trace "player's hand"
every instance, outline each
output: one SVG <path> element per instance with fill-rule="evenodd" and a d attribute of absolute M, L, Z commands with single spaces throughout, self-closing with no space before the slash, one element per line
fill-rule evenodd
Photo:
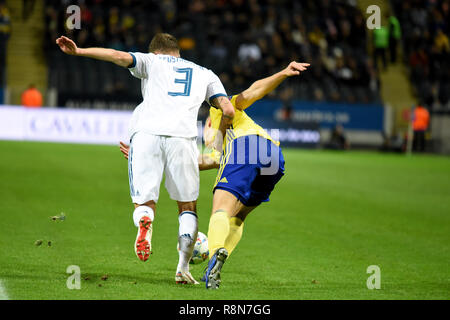
<path fill-rule="evenodd" d="M 215 135 L 217 132 L 217 130 L 213 128 L 212 129 L 212 124 L 211 119 L 212 118 L 208 117 L 205 122 L 205 124 L 203 132 L 203 138 L 207 147 L 211 147 L 215 137 Z"/>
<path fill-rule="evenodd" d="M 306 70 L 310 65 L 309 63 L 299 63 L 294 61 L 290 63 L 288 67 L 284 70 L 286 75 L 289 77 L 292 76 L 300 75 L 300 73 Z"/>
<path fill-rule="evenodd" d="M 129 149 L 129 145 L 125 144 L 124 142 L 120 141 L 120 150 L 126 159 L 128 159 Z"/>
<path fill-rule="evenodd" d="M 62 36 L 56 40 L 56 43 L 64 53 L 71 55 L 77 55 L 79 51 L 79 49 L 73 40 L 70 39 L 64 36 Z"/>
<path fill-rule="evenodd" d="M 206 146 L 209 147 L 218 151 L 221 153 L 223 150 L 223 146 L 224 140 L 221 132 L 219 131 L 217 131 L 216 136 L 215 134 L 214 138 L 209 145 Z"/>

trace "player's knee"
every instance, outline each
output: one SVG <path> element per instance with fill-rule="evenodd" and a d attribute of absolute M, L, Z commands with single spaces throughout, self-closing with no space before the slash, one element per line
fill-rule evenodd
<path fill-rule="evenodd" d="M 237 213 L 235 217 L 240 219 L 243 223 L 244 222 L 248 214 L 249 213 L 242 212 L 242 211 L 238 213 Z"/>
<path fill-rule="evenodd" d="M 226 213 L 227 215 L 231 217 L 232 216 L 232 212 L 231 211 L 224 208 L 220 208 L 216 210 L 214 210 L 212 214 L 222 213 Z"/>

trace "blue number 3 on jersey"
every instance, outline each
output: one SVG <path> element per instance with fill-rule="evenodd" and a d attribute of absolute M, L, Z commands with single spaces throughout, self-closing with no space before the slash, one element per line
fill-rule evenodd
<path fill-rule="evenodd" d="M 188 96 L 190 95 L 192 79 L 192 68 L 180 68 L 174 67 L 174 71 L 178 73 L 183 73 L 185 74 L 185 78 L 181 79 L 178 78 L 174 79 L 175 83 L 184 84 L 184 91 L 182 92 L 168 92 L 168 95 L 173 96 Z"/>

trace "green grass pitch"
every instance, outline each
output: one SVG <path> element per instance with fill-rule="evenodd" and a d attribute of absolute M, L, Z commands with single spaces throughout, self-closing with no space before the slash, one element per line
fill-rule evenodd
<path fill-rule="evenodd" d="M 223 282 L 219 290 L 207 291 L 203 286 L 180 286 L 175 284 L 174 277 L 178 254 L 176 248 L 178 224 L 176 206 L 162 186 L 153 232 L 153 254 L 145 264 L 136 259 L 133 247 L 136 231 L 131 218 L 132 209 L 128 189 L 127 164 L 116 147 L 108 146 L 13 142 L 0 143 L 0 283 L 9 299 L 350 299 L 450 299 L 450 158 L 435 156 L 411 156 L 363 152 L 340 152 L 285 150 L 286 174 L 272 195 L 270 203 L 264 204 L 247 218 L 241 242 L 224 267 L 222 275 Z M 199 202 L 199 230 L 206 233 L 211 209 L 211 189 L 215 175 L 215 170 L 201 173 L 201 186 Z M 66 286 L 68 265 L 78 265 L 81 270 L 81 290 L 69 290 Z M 369 265 L 378 265 L 381 271 L 381 290 L 369 290 L 366 285 Z M 192 274 L 199 280 L 206 263 L 191 267 Z M 53 221 L 50 217 L 65 212 L 66 221 Z M 42 245 L 36 247 L 35 240 L 43 240 Z"/>

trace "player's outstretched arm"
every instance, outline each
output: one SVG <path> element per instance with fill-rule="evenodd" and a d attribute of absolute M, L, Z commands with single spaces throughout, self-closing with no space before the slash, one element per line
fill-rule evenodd
<path fill-rule="evenodd" d="M 222 118 L 221 125 L 219 129 L 224 135 L 226 131 L 232 124 L 234 118 L 235 112 L 234 108 L 227 96 L 220 96 L 212 100 L 213 104 L 222 110 Z"/>
<path fill-rule="evenodd" d="M 115 64 L 127 68 L 132 65 L 133 61 L 132 55 L 128 53 L 112 49 L 102 48 L 78 48 L 74 41 L 64 36 L 62 36 L 56 40 L 56 43 L 64 53 L 71 55 L 77 56 L 81 56 L 95 59 L 114 63 Z"/>
<path fill-rule="evenodd" d="M 236 107 L 241 110 L 244 110 L 256 101 L 262 98 L 276 88 L 288 77 L 300 75 L 301 72 L 305 71 L 310 64 L 306 63 L 300 63 L 293 61 L 286 68 L 279 72 L 269 77 L 255 81 L 249 88 L 240 93 L 236 99 Z"/>
<path fill-rule="evenodd" d="M 223 145 L 223 141 L 227 130 L 231 125 L 233 121 L 235 113 L 235 110 L 228 97 L 224 96 L 219 96 L 219 97 L 212 99 L 212 104 L 222 110 L 222 116 L 218 131 L 215 135 L 214 142 L 209 146 L 219 151 L 222 151 Z"/>
<path fill-rule="evenodd" d="M 200 154 L 198 158 L 199 164 L 199 170 L 201 171 L 213 169 L 218 169 L 220 166 L 220 162 L 210 155 L 208 154 Z"/>

